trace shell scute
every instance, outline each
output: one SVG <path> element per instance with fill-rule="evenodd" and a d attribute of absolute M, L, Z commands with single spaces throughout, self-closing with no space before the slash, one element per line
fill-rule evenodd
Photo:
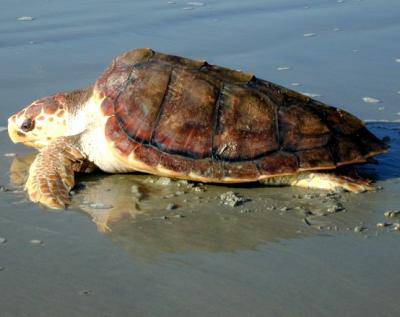
<path fill-rule="evenodd" d="M 151 146 L 146 145 L 144 144 L 140 144 L 133 141 L 130 142 L 135 143 L 139 146 L 136 146 L 131 154 L 135 161 L 140 162 L 140 163 L 145 165 L 144 170 L 149 169 L 149 171 L 154 170 L 155 170 L 158 165 L 159 165 L 161 157 L 161 154 L 159 150 Z"/>
<path fill-rule="evenodd" d="M 345 111 L 341 109 L 330 107 L 319 102 L 311 101 L 308 106 L 313 109 L 326 121 L 335 132 L 346 135 L 350 135 L 354 133 L 358 130 L 364 128 L 363 122 L 359 119 Z"/>
<path fill-rule="evenodd" d="M 330 144 L 332 154 L 338 166 L 339 165 L 348 164 L 349 162 L 358 163 L 366 162 L 366 158 L 360 150 L 359 145 L 353 140 L 351 136 L 341 135 L 343 136 L 337 136 L 333 138 Z"/>
<path fill-rule="evenodd" d="M 257 179 L 261 175 L 257 167 L 257 164 L 253 161 L 245 161 L 243 162 L 222 162 L 223 173 L 223 177 L 225 178 L 238 179 Z"/>
<path fill-rule="evenodd" d="M 125 132 L 121 129 L 120 125 L 116 117 L 112 116 L 107 119 L 105 127 L 105 132 L 106 140 L 109 142 L 114 144 L 116 147 L 119 143 L 124 142 L 128 139 L 128 137 Z"/>
<path fill-rule="evenodd" d="M 191 167 L 191 161 L 181 156 L 162 153 L 161 156 L 160 163 L 163 168 L 170 171 L 174 171 L 177 173 L 183 174 L 187 174 L 187 172 L 191 170 L 190 165 Z"/>
<path fill-rule="evenodd" d="M 99 77 L 95 84 L 95 91 L 99 93 L 103 97 L 109 97 L 115 100 L 118 96 L 125 88 L 128 80 L 132 71 L 132 67 L 127 65 L 123 65 L 119 64 L 114 61 L 110 67 Z"/>
<path fill-rule="evenodd" d="M 221 93 L 222 98 L 218 110 L 218 115 L 219 119 L 216 125 L 213 150 L 215 155 L 225 160 L 237 160 L 252 159 L 271 151 L 277 150 L 279 147 L 276 124 L 276 106 L 268 100 L 262 98 L 254 92 L 250 92 L 243 87 L 232 85 L 225 85 Z"/>
<path fill-rule="evenodd" d="M 118 97 L 115 108 L 116 114 L 120 121 L 125 132 L 131 137 L 141 141 L 150 142 L 151 136 L 156 124 L 157 117 L 166 91 L 168 86 L 171 71 L 171 67 L 157 64 L 146 64 L 141 67 L 137 67 L 133 69 L 130 80 L 131 82 Z"/>
<path fill-rule="evenodd" d="M 296 152 L 296 156 L 298 157 L 299 165 L 300 170 L 308 170 L 316 168 L 321 169 L 328 169 L 335 168 L 336 165 L 332 158 L 330 151 L 328 147 L 323 147 L 319 148 L 315 148 Z"/>
<path fill-rule="evenodd" d="M 115 116 L 111 116 L 111 117 L 107 119 L 105 130 L 106 134 L 106 139 L 112 144 L 118 155 L 120 157 L 127 163 L 134 164 L 140 163 L 140 170 L 145 171 L 149 171 L 155 168 L 159 163 L 161 154 L 158 150 L 153 148 L 153 147 L 142 144 L 128 137 L 124 130 L 122 129 L 118 120 Z"/>
<path fill-rule="evenodd" d="M 326 145 L 328 143 L 330 136 L 328 126 L 322 121 L 320 117 L 313 113 L 310 109 L 295 104 L 293 105 L 279 108 L 279 124 L 280 136 L 282 141 L 282 145 L 285 150 L 292 150 L 292 151 L 316 148 Z"/>
<path fill-rule="evenodd" d="M 163 150 L 172 153 L 179 153 L 198 158 L 211 157 L 211 147 L 213 127 L 213 117 L 215 105 L 218 97 L 218 90 L 215 86 L 200 78 L 194 78 L 190 72 L 182 69 L 173 71 L 169 88 L 165 98 L 157 126 L 154 132 L 154 142 Z"/>
<path fill-rule="evenodd" d="M 191 159 L 190 169 L 188 175 L 193 175 L 193 177 L 197 177 L 200 181 L 209 182 L 218 182 L 218 180 L 223 179 L 223 171 L 220 164 L 215 162 L 212 159 L 209 158 L 205 159 Z"/>
<path fill-rule="evenodd" d="M 256 162 L 258 169 L 261 175 L 282 175 L 295 173 L 299 169 L 298 163 L 298 159 L 294 154 L 281 151 L 277 151 L 258 160 Z"/>

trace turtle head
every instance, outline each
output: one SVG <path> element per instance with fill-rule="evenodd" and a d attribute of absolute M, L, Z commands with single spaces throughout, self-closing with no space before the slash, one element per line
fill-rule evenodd
<path fill-rule="evenodd" d="M 58 137 L 67 135 L 67 109 L 64 101 L 65 99 L 65 94 L 61 93 L 56 95 L 39 99 L 35 101 L 19 112 L 11 116 L 8 120 L 8 132 L 11 139 L 14 143 L 22 143 L 26 145 L 38 148 L 45 146 Z"/>

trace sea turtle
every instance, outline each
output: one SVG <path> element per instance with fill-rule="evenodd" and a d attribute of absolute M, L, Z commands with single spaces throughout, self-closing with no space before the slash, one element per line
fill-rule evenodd
<path fill-rule="evenodd" d="M 341 166 L 367 162 L 370 157 L 386 152 L 388 146 L 368 131 L 360 120 L 343 110 L 326 105 L 301 94 L 243 72 L 211 65 L 206 62 L 158 53 L 150 49 L 137 49 L 118 56 L 93 85 L 85 89 L 60 93 L 37 100 L 9 118 L 8 129 L 11 140 L 41 149 L 31 166 L 26 186 L 30 199 L 52 208 L 63 208 L 70 203 L 69 192 L 74 185 L 74 172 L 89 172 L 97 167 L 106 172 L 116 173 L 137 171 L 176 178 L 211 183 L 231 183 L 262 182 L 269 184 L 285 184 L 313 188 L 330 189 L 341 188 L 355 193 L 373 188 L 368 181 L 340 175 L 331 171 Z"/>

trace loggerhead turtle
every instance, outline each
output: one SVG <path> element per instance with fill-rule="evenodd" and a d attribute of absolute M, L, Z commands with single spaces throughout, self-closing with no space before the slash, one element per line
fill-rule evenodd
<path fill-rule="evenodd" d="M 12 140 L 41 149 L 30 168 L 26 189 L 31 200 L 53 208 L 63 208 L 70 203 L 69 192 L 74 185 L 74 172 L 89 172 L 97 167 L 106 172 L 116 173 L 137 171 L 176 178 L 212 183 L 241 183 L 258 181 L 272 185 L 292 185 L 312 188 L 329 189 L 341 188 L 353 192 L 360 192 L 372 189 L 370 182 L 333 173 L 337 167 L 367 162 L 370 157 L 386 152 L 388 146 L 372 134 L 359 119 L 344 111 L 324 104 L 298 93 L 246 73 L 212 65 L 204 62 L 158 53 L 150 49 L 137 49 L 118 56 L 94 84 L 86 89 L 60 93 L 37 100 L 9 118 L 8 132 Z"/>

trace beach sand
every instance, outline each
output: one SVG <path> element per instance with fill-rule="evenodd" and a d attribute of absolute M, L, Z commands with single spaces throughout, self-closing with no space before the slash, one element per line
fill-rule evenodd
<path fill-rule="evenodd" d="M 400 65 L 399 22 L 400 2 L 393 0 L 334 0 L 208 1 L 200 2 L 178 1 L 85 1 L 3 0 L 0 15 L 0 85 L 1 97 L 0 126 L 4 127 L 9 116 L 36 98 L 85 86 L 93 82 L 117 54 L 137 47 L 149 47 L 162 52 L 206 60 L 212 63 L 252 72 L 257 76 L 310 95 L 321 101 L 347 110 L 369 122 L 368 127 L 381 138 L 386 137 L 391 147 L 390 153 L 377 158 L 379 164 L 362 166 L 361 172 L 376 180 L 379 191 L 363 194 L 333 193 L 292 188 L 271 188 L 260 186 L 218 186 L 180 182 L 141 174 L 119 175 L 92 174 L 78 176 L 72 205 L 67 211 L 51 211 L 29 202 L 22 189 L 35 150 L 10 143 L 6 131 L 0 131 L 0 316 L 336 316 L 397 316 L 400 309 L 398 294 L 400 290 L 400 232 L 394 228 L 400 217 L 386 217 L 384 212 L 400 209 Z M 224 195 L 245 198 L 239 206 L 230 206 Z"/>

